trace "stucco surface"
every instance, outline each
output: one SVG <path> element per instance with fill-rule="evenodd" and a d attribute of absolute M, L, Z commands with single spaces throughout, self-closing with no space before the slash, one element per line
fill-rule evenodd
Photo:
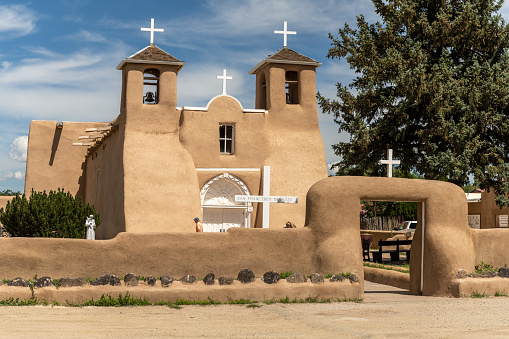
<path fill-rule="evenodd" d="M 69 276 L 97 277 L 104 274 L 114 274 L 122 277 L 130 271 L 143 276 L 152 275 L 156 276 L 167 275 L 180 277 L 189 273 L 201 278 L 212 271 L 216 276 L 227 275 L 236 277 L 239 271 L 248 267 L 259 277 L 268 270 L 301 272 L 305 274 L 318 273 L 326 274 L 334 272 L 326 272 L 312 263 L 314 248 L 313 234 L 310 228 L 273 230 L 261 229 L 244 229 L 234 228 L 225 233 L 168 233 L 146 234 L 120 233 L 115 239 L 95 241 L 76 239 L 17 238 L 0 238 L 0 252 L 3 258 L 0 264 L 2 278 L 13 278 L 19 276 L 30 279 L 35 274 L 42 276 L 60 277 Z"/>
<path fill-rule="evenodd" d="M 410 289 L 410 275 L 407 273 L 369 267 L 364 267 L 364 275 L 365 281 L 368 281 L 391 286 L 408 290 Z"/>
<path fill-rule="evenodd" d="M 25 182 L 25 193 L 30 194 L 31 190 L 38 191 L 63 189 L 70 192 L 74 195 L 78 195 L 84 198 L 85 194 L 84 160 L 88 148 L 84 146 L 73 146 L 73 143 L 79 142 L 78 137 L 84 135 L 88 135 L 85 132 L 86 128 L 101 127 L 108 125 L 108 123 L 86 123 L 64 122 L 62 128 L 57 128 L 57 121 L 32 121 L 30 127 L 28 143 L 28 149 Z"/>
<path fill-rule="evenodd" d="M 361 200 L 398 201 L 416 201 L 425 203 L 425 217 L 423 291 L 423 295 L 451 295 L 451 283 L 454 278 L 456 270 L 461 267 L 470 272 L 474 270 L 475 254 L 472 232 L 467 223 L 467 205 L 464 193 L 458 186 L 444 182 L 393 178 L 353 177 L 332 177 L 320 181 L 313 185 L 308 194 L 307 222 L 319 226 L 322 231 L 315 233 L 320 236 L 315 260 L 330 263 L 321 265 L 332 268 L 335 262 L 330 262 L 330 258 L 339 257 L 346 261 L 345 256 L 349 256 L 351 261 L 361 267 L 362 263 L 361 243 L 358 241 L 360 224 L 358 208 Z M 411 273 L 411 282 L 410 291 L 415 294 L 419 294 L 420 286 L 422 225 L 419 223 L 414 236 L 410 261 Z M 332 223 L 331 227 L 324 226 Z"/>
<path fill-rule="evenodd" d="M 487 296 L 493 296 L 498 293 L 500 297 L 500 295 L 509 295 L 509 279 L 505 278 L 497 277 L 492 278 L 472 278 L 458 279 L 452 282 L 452 295 L 455 297 L 471 297 L 473 293 Z"/>
<path fill-rule="evenodd" d="M 85 202 L 93 205 L 100 214 L 102 222 L 96 230 L 96 239 L 111 239 L 121 232 L 125 232 L 124 193 L 124 181 L 125 175 L 123 161 L 123 149 L 125 129 L 121 119 L 125 117 L 121 115 L 114 124 L 120 127 L 103 140 L 102 144 L 86 158 L 86 183 L 87 189 L 85 197 Z"/>

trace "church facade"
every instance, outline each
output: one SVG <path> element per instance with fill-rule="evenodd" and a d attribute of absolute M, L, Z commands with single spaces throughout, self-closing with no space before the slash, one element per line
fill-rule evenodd
<path fill-rule="evenodd" d="M 204 232 L 223 232 L 232 227 L 263 228 L 282 228 L 288 220 L 301 227 L 305 223 L 306 193 L 313 183 L 327 176 L 324 148 L 319 128 L 315 84 L 316 69 L 320 63 L 285 47 L 262 61 L 249 72 L 256 77 L 255 109 L 247 109 L 235 98 L 224 93 L 211 99 L 206 107 L 177 107 L 177 78 L 185 63 L 152 44 L 123 61 L 116 68 L 122 72 L 120 113 L 114 121 L 107 123 L 88 123 L 45 121 L 33 121 L 30 127 L 25 185 L 25 193 L 62 188 L 84 198 L 85 202 L 93 204 L 101 215 L 102 223 L 96 233 L 97 239 L 109 239 L 121 232 L 145 233 L 150 232 L 195 232 L 194 217 L 203 219 Z M 298 202 L 293 204 L 234 201 L 238 195 L 281 196 L 298 197 Z"/>

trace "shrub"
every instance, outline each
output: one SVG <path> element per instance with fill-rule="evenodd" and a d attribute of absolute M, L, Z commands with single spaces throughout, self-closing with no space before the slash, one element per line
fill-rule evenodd
<path fill-rule="evenodd" d="M 99 226 L 101 221 L 99 215 L 91 204 L 84 204 L 83 200 L 79 197 L 75 197 L 69 192 L 65 193 L 63 189 L 58 189 L 57 191 L 43 192 L 35 192 L 32 190 L 31 196 L 27 199 L 24 193 L 21 197 L 18 193 L 11 201 L 9 201 L 4 209 L 0 208 L 0 221 L 3 225 L 4 230 L 14 237 L 41 237 L 64 238 L 84 238 L 86 234 L 85 222 L 88 215 L 93 215 L 97 226 Z"/>

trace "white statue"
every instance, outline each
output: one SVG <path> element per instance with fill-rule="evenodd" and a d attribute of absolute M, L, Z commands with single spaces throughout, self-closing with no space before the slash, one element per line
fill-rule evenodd
<path fill-rule="evenodd" d="M 87 217 L 85 225 L 86 227 L 86 239 L 91 240 L 95 240 L 95 234 L 96 224 L 93 215 L 89 215 L 91 216 Z"/>

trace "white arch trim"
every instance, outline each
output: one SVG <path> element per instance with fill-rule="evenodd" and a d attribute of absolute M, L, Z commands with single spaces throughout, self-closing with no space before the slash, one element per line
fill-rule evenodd
<path fill-rule="evenodd" d="M 251 195 L 250 192 L 249 188 L 247 186 L 242 180 L 235 176 L 229 173 L 224 173 L 222 174 L 217 176 L 208 181 L 202 188 L 200 193 L 201 203 L 203 207 L 205 197 L 210 187 L 215 183 L 219 181 L 224 179 L 228 180 L 233 183 L 241 190 L 244 195 Z M 249 202 L 247 206 L 251 206 L 251 202 L 250 204 Z"/>

